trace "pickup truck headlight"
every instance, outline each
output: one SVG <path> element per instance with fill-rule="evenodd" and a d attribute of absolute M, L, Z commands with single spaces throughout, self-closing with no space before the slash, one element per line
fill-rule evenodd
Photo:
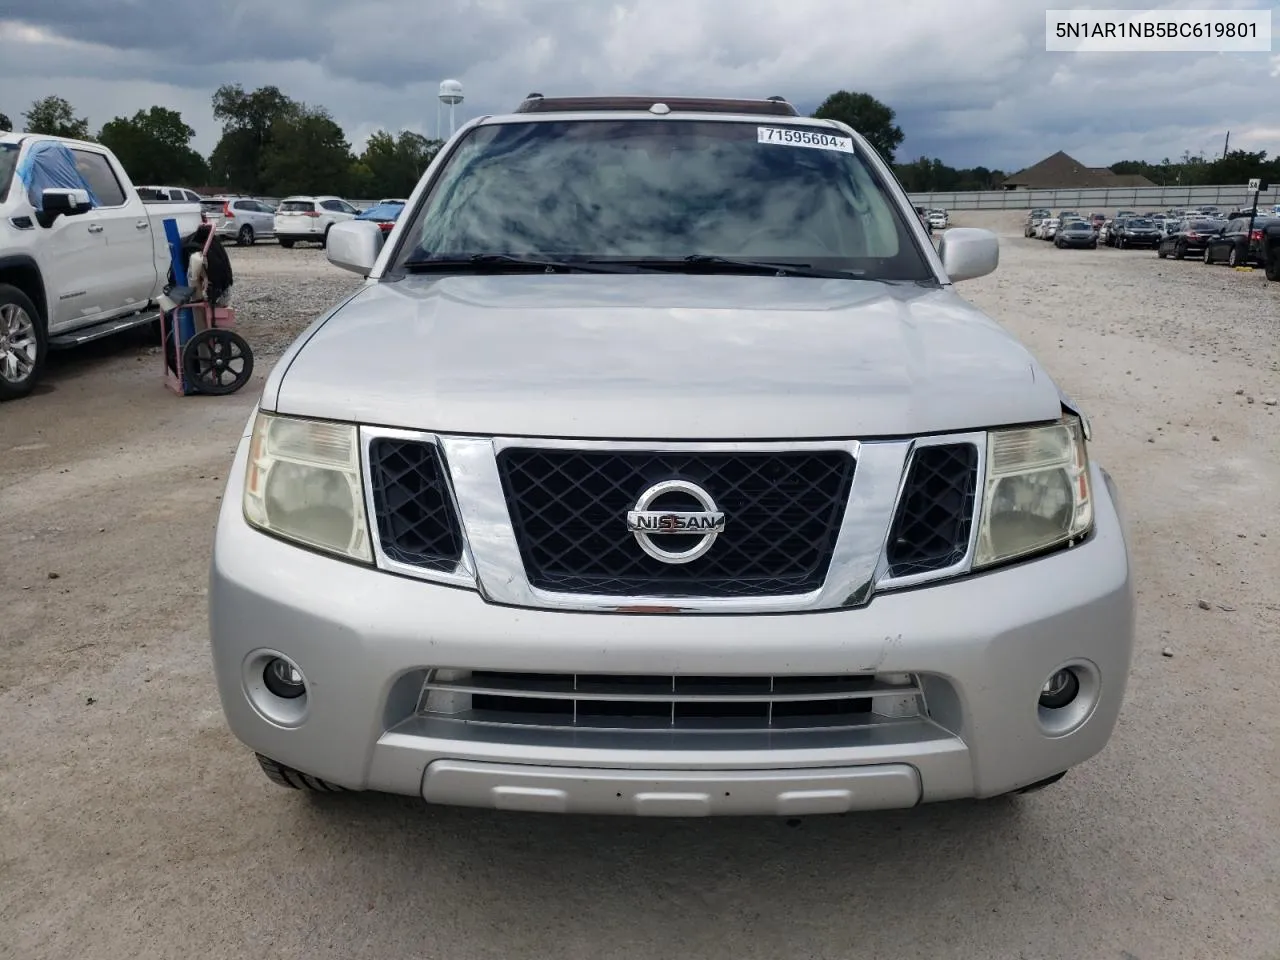
<path fill-rule="evenodd" d="M 372 562 L 372 553 L 362 492 L 356 427 L 352 425 L 277 416 L 259 412 L 252 434 L 243 501 L 244 514 L 249 524 L 287 540 L 355 560 Z"/>
<path fill-rule="evenodd" d="M 980 568 L 1009 560 L 1081 538 L 1092 528 L 1093 518 L 1087 449 L 1082 423 L 1072 415 L 1048 426 L 991 431 L 988 435 L 986 480 L 983 494 L 982 515 L 974 566 Z"/>

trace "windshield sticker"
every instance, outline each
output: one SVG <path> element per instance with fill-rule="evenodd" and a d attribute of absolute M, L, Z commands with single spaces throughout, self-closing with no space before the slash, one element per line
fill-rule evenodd
<path fill-rule="evenodd" d="M 830 150 L 834 150 L 851 154 L 855 152 L 853 139 L 818 131 L 793 128 L 758 127 L 758 143 L 762 143 Z"/>

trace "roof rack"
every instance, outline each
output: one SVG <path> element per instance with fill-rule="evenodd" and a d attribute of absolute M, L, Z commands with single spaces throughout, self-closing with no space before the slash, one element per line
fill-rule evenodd
<path fill-rule="evenodd" d="M 797 117 L 800 113 L 784 97 L 774 96 L 763 100 L 751 99 L 671 97 L 673 98 L 628 96 L 608 97 L 545 97 L 539 93 L 530 93 L 517 108 L 516 113 L 546 113 L 592 111 L 650 111 L 656 104 L 663 104 L 673 111 L 705 113 L 727 113 Z"/>

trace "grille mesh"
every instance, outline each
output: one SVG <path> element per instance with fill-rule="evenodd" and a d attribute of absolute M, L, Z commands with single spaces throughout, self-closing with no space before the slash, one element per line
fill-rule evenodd
<path fill-rule="evenodd" d="M 453 570 L 461 558 L 462 542 L 458 519 L 450 497 L 439 452 L 435 445 L 419 441 L 378 437 L 369 446 L 370 471 L 378 535 L 383 550 L 391 560 L 421 568 L 445 572 Z"/>
<path fill-rule="evenodd" d="M 959 562 L 967 552 L 976 496 L 978 452 L 974 444 L 964 443 L 916 448 L 892 528 L 887 553 L 891 576 L 899 577 L 945 569 Z"/>
<path fill-rule="evenodd" d="M 497 466 L 528 578 L 535 587 L 559 592 L 670 597 L 782 596 L 817 590 L 825 580 L 856 465 L 848 452 L 704 453 L 597 452 L 512 448 L 501 451 Z M 647 555 L 626 528 L 626 514 L 650 485 L 669 479 L 684 479 L 704 487 L 727 517 L 724 531 L 705 555 L 687 564 L 671 565 Z M 667 549 L 680 550 L 697 538 L 667 537 L 658 542 Z M 652 509 L 699 509 L 695 504 L 666 501 Z"/>

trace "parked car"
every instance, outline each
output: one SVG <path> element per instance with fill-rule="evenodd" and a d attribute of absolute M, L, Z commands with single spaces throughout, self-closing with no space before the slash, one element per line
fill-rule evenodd
<path fill-rule="evenodd" d="M 374 221 L 384 233 L 389 233 L 394 226 L 405 207 L 406 202 L 402 200 L 383 200 L 359 214 L 355 219 L 359 221 Z"/>
<path fill-rule="evenodd" d="M 1115 218 L 1117 220 L 1122 220 L 1137 217 L 1138 215 L 1135 211 L 1129 210 L 1119 210 Z"/>
<path fill-rule="evenodd" d="M 166 201 L 146 205 L 113 152 L 101 144 L 37 134 L 0 133 L 0 401 L 26 396 L 39 381 L 49 348 L 70 347 L 159 319 L 158 299 L 166 282 L 170 257 L 163 221 L 175 219 L 182 240 L 194 235 L 203 222 L 199 204 Z"/>
<path fill-rule="evenodd" d="M 1124 220 L 1115 235 L 1114 246 L 1120 249 L 1127 249 L 1137 247 L 1157 248 L 1163 233 L 1150 218 L 1135 217 Z"/>
<path fill-rule="evenodd" d="M 1035 237 L 1043 218 L 1036 217 L 1034 218 L 1029 218 L 1024 225 L 1024 236 L 1030 238 Z"/>
<path fill-rule="evenodd" d="M 929 226 L 935 230 L 940 230 L 947 229 L 950 224 L 949 214 L 946 210 L 938 209 L 933 209 L 928 212 Z"/>
<path fill-rule="evenodd" d="M 273 237 L 275 232 L 275 211 L 267 205 L 253 198 L 233 196 L 224 196 L 209 199 L 201 202 L 207 218 L 213 224 L 215 233 L 222 239 L 234 239 L 237 244 L 242 246 L 251 245 L 258 239 Z"/>
<path fill-rule="evenodd" d="M 1262 227 L 1262 239 L 1260 243 L 1266 277 L 1268 281 L 1280 281 L 1280 205 L 1276 207 L 1276 218 Z"/>
<path fill-rule="evenodd" d="M 1249 217 L 1232 219 L 1209 236 L 1202 254 L 1203 263 L 1226 262 L 1230 267 L 1252 265 L 1263 266 L 1263 230 L 1275 223 L 1280 222 L 1280 218 L 1256 217 L 1251 227 Z"/>
<path fill-rule="evenodd" d="M 1157 249 L 1158 256 L 1163 258 L 1171 256 L 1175 259 L 1183 259 L 1188 255 L 1202 252 L 1210 236 L 1217 232 L 1219 226 L 1213 219 L 1183 220 L 1174 231 L 1161 239 Z"/>
<path fill-rule="evenodd" d="M 440 803 L 562 813 L 798 816 L 1004 794 L 1048 785 L 1105 747 L 1121 709 L 1134 643 L 1134 595 L 1124 529 L 1109 476 L 1090 458 L 1088 422 L 1023 344 L 955 292 L 954 284 L 996 269 L 999 241 L 988 230 L 949 229 L 931 251 L 889 166 L 863 137 L 838 121 L 805 118 L 784 100 L 720 101 L 640 98 L 527 99 L 518 112 L 469 120 L 446 144 L 390 237 L 367 221 L 334 225 L 326 256 L 367 281 L 296 340 L 270 374 L 232 464 L 215 533 L 208 596 L 212 661 L 226 721 L 276 784 L 304 789 L 389 791 Z M 645 155 L 648 177 L 618 178 L 609 157 Z"/>
<path fill-rule="evenodd" d="M 1088 219 L 1090 223 L 1094 228 L 1096 230 L 1100 229 L 1107 219 L 1106 215 L 1102 213 L 1092 213 Z"/>
<path fill-rule="evenodd" d="M 284 199 L 274 215 L 274 231 L 282 247 L 291 248 L 298 242 L 313 242 L 325 247 L 329 230 L 336 224 L 354 219 L 359 214 L 355 207 L 343 199 L 333 196 L 293 196 Z"/>
<path fill-rule="evenodd" d="M 145 185 L 136 187 L 139 196 L 144 203 L 163 203 L 167 202 L 186 203 L 201 203 L 205 198 L 189 188 L 165 186 Z"/>
<path fill-rule="evenodd" d="M 1078 219 L 1082 219 L 1078 211 L 1072 210 L 1063 210 L 1058 213 L 1057 218 L 1061 224 L 1071 220 Z"/>
<path fill-rule="evenodd" d="M 1054 241 L 1056 246 L 1060 249 L 1071 247 L 1096 249 L 1098 244 L 1097 233 L 1089 222 L 1081 219 L 1067 222 L 1057 231 Z"/>
<path fill-rule="evenodd" d="M 1044 240 L 1053 240 L 1060 225 L 1060 219 L 1051 217 L 1042 221 L 1037 232 L 1037 238 Z"/>

